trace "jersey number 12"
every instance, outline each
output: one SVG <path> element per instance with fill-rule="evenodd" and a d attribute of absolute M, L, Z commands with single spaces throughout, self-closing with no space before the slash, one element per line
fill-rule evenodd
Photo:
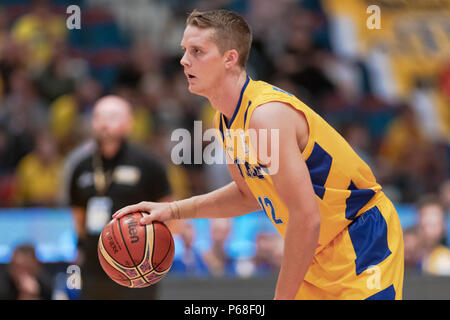
<path fill-rule="evenodd" d="M 263 198 L 259 197 L 258 196 L 258 200 L 262 208 L 267 216 L 269 216 L 267 209 L 269 209 L 270 207 L 272 220 L 276 223 L 274 224 L 280 224 L 284 222 L 280 219 L 276 218 L 276 215 L 274 207 L 270 199 L 266 197 Z"/>

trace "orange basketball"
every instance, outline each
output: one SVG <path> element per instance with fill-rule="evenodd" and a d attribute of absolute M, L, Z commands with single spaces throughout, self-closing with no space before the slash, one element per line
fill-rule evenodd
<path fill-rule="evenodd" d="M 164 223 L 155 221 L 151 224 L 143 226 L 139 224 L 139 220 L 143 217 L 143 213 L 132 213 L 121 218 L 111 220 L 104 228 L 100 236 L 98 246 L 98 255 L 100 263 L 103 269 L 110 278 L 120 285 L 132 288 L 141 288 L 146 287 L 159 281 L 170 270 L 174 256 L 174 241 L 171 233 Z"/>

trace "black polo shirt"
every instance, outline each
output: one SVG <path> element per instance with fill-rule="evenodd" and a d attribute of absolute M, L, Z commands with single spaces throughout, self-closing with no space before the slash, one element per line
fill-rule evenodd
<path fill-rule="evenodd" d="M 113 170 L 114 174 L 110 185 L 107 189 L 105 195 L 112 199 L 112 213 L 125 206 L 143 201 L 157 201 L 170 193 L 170 188 L 165 168 L 153 154 L 146 150 L 141 149 L 134 145 L 129 143 L 124 143 L 116 155 L 113 159 L 106 159 L 102 156 L 102 162 L 104 171 Z M 94 183 L 94 178 L 93 157 L 95 149 L 84 156 L 74 168 L 70 181 L 69 201 L 71 206 L 74 206 L 86 208 L 89 199 L 94 196 L 101 196 L 96 190 Z"/>

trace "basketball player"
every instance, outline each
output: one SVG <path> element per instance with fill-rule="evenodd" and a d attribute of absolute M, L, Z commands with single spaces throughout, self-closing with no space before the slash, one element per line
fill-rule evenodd
<path fill-rule="evenodd" d="M 189 15 L 181 44 L 184 54 L 181 60 L 189 85 L 190 92 L 206 97 L 216 111 L 216 125 L 227 154 L 232 160 L 228 167 L 234 181 L 222 188 L 206 194 L 179 201 L 166 203 L 143 202 L 122 208 L 112 216 L 118 218 L 135 211 L 146 211 L 150 214 L 142 218 L 141 224 L 148 224 L 155 220 L 232 217 L 262 209 L 284 238 L 284 252 L 275 292 L 274 299 L 401 299 L 403 280 L 403 236 L 398 216 L 391 202 L 382 191 L 370 169 L 357 155 L 343 138 L 315 112 L 292 95 L 267 83 L 250 79 L 245 70 L 252 39 L 251 31 L 245 20 L 235 13 L 224 10 L 202 12 L 194 11 Z M 277 147 L 278 161 L 248 163 L 247 151 L 254 155 L 260 139 L 251 136 L 246 147 L 233 143 L 233 134 L 237 129 L 277 131 L 279 135 Z M 271 144 L 271 135 L 267 134 L 267 147 Z"/>

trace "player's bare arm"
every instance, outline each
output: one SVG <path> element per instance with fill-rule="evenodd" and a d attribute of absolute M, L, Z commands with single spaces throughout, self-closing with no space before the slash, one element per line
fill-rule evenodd
<path fill-rule="evenodd" d="M 212 218 L 222 218 L 233 217 L 243 215 L 260 209 L 259 205 L 250 192 L 248 188 L 234 165 L 228 165 L 230 174 L 234 181 L 223 187 L 206 194 L 192 197 L 191 198 L 175 202 L 166 202 L 162 203 L 156 202 L 143 202 L 125 207 L 117 211 L 112 218 L 118 218 L 131 213 L 140 211 L 150 213 L 141 220 L 141 224 L 149 224 L 156 220 L 164 222 L 173 219 Z"/>
<path fill-rule="evenodd" d="M 271 102 L 256 108 L 250 121 L 250 127 L 256 129 L 279 130 L 279 153 L 276 173 L 271 170 L 275 164 L 267 163 L 272 180 L 277 191 L 289 211 L 289 219 L 285 236 L 284 254 L 275 292 L 275 299 L 294 299 L 296 294 L 311 263 L 318 241 L 320 226 L 320 217 L 319 210 L 307 167 L 301 152 L 306 145 L 308 138 L 308 126 L 303 114 L 284 104 L 277 102 Z M 259 141 L 251 141 L 252 147 Z M 267 146 L 271 146 L 270 137 Z"/>

